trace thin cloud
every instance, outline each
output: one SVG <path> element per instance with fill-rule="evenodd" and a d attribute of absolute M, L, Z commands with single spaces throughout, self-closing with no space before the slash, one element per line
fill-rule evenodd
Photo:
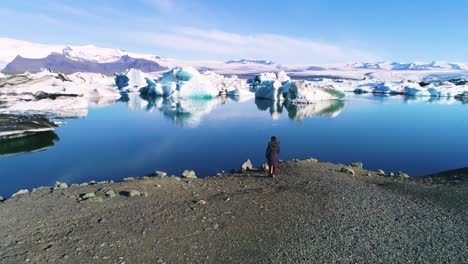
<path fill-rule="evenodd" d="M 145 32 L 137 33 L 139 37 L 148 44 L 180 51 L 184 51 L 197 52 L 204 56 L 230 58 L 260 58 L 269 59 L 285 63 L 325 63 L 340 62 L 363 61 L 374 61 L 379 59 L 379 57 L 369 52 L 354 48 L 343 47 L 335 44 L 325 43 L 303 38 L 295 38 L 287 36 L 274 34 L 243 34 L 233 33 L 217 30 L 208 30 L 196 28 L 183 27 L 167 32 L 155 32 L 151 33 Z"/>
<path fill-rule="evenodd" d="M 143 4 L 144 3 L 151 6 L 155 7 L 159 9 L 165 10 L 169 10 L 173 8 L 174 6 L 173 0 L 143 0 Z"/>

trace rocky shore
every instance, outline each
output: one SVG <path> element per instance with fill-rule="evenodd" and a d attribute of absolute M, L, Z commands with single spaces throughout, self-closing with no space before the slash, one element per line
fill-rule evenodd
<path fill-rule="evenodd" d="M 261 263 L 468 263 L 468 192 L 466 175 L 447 178 L 438 173 L 434 178 L 414 179 L 403 173 L 386 174 L 382 171 L 366 171 L 361 162 L 344 166 L 310 159 L 283 162 L 277 177 L 271 178 L 261 170 L 249 170 L 250 164 L 243 164 L 244 171 L 197 179 L 194 171 L 186 171 L 183 178 L 165 175 L 162 171 L 142 178 L 128 178 L 122 182 L 92 182 L 80 185 L 59 183 L 54 187 L 38 188 L 31 192 L 23 191 L 4 201 L 0 198 L 0 258 L 3 263 Z"/>

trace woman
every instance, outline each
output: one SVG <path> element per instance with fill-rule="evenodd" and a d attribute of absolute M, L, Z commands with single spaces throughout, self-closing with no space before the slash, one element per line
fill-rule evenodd
<path fill-rule="evenodd" d="M 266 151 L 266 157 L 268 161 L 269 169 L 269 176 L 270 176 L 274 177 L 277 173 L 277 169 L 279 161 L 280 146 L 280 142 L 278 141 L 277 140 L 275 136 L 271 136 L 271 140 L 268 144 Z"/>

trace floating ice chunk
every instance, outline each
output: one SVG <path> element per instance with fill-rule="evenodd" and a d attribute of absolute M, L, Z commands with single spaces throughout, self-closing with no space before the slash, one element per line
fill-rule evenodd
<path fill-rule="evenodd" d="M 332 100 L 341 99 L 345 97 L 344 93 L 330 87 L 318 87 L 314 85 L 314 83 L 307 81 L 297 81 L 293 82 L 289 81 L 283 86 L 285 87 L 284 92 L 286 100 L 295 103 L 307 103 L 317 101 Z"/>
<path fill-rule="evenodd" d="M 147 86 L 146 78 L 147 78 L 151 77 L 149 75 L 139 70 L 131 68 L 124 73 L 118 74 L 116 74 L 115 78 L 114 78 L 116 86 L 121 90 L 129 92 L 136 92 L 140 90 L 142 88 Z"/>
<path fill-rule="evenodd" d="M 250 86 L 250 91 L 255 93 L 255 97 L 261 99 L 266 99 L 276 101 L 282 100 L 283 89 L 283 85 L 291 81 L 289 77 L 285 72 L 282 71 L 277 73 L 268 72 L 260 74 L 255 77 L 248 80 L 247 82 Z"/>
<path fill-rule="evenodd" d="M 235 76 L 227 77 L 211 72 L 206 72 L 202 74 L 192 67 L 176 67 L 165 73 L 155 81 L 148 78 L 146 79 L 147 87 L 140 90 L 143 95 L 183 98 L 212 98 L 222 94 L 240 95 L 244 94 L 243 90 L 246 90 L 246 83 Z"/>
<path fill-rule="evenodd" d="M 324 84 L 323 82 L 297 81 L 291 81 L 289 77 L 283 72 L 276 73 L 264 73 L 248 80 L 251 91 L 255 92 L 255 97 L 261 99 L 268 99 L 274 101 L 284 100 L 296 103 L 304 103 L 323 100 L 331 100 L 344 98 L 345 94 L 337 89 L 330 83 Z"/>

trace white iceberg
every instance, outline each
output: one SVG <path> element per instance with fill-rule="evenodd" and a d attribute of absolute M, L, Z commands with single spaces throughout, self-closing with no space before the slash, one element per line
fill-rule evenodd
<path fill-rule="evenodd" d="M 147 95 L 181 98 L 213 98 L 220 95 L 245 96 L 248 92 L 246 83 L 235 76 L 227 77 L 211 72 L 200 73 L 195 69 L 191 67 L 176 67 L 165 73 L 155 81 L 149 78 L 146 78 L 147 87 L 141 90 L 142 94 Z"/>
<path fill-rule="evenodd" d="M 120 74 L 116 74 L 114 79 L 115 83 L 115 84 L 121 91 L 130 92 L 137 92 L 142 88 L 146 87 L 148 85 L 146 79 L 151 77 L 150 75 L 145 73 L 140 70 L 135 69 L 131 68 L 132 69 L 129 69 L 125 72 Z"/>
<path fill-rule="evenodd" d="M 333 85 L 327 84 L 325 86 L 323 82 L 301 81 L 292 81 L 283 71 L 278 73 L 264 73 L 253 78 L 248 81 L 251 87 L 251 91 L 255 92 L 255 97 L 261 99 L 266 99 L 274 101 L 281 101 L 283 99 L 292 103 L 307 103 L 316 101 L 327 100 L 341 99 L 345 97 L 345 94 L 337 89 Z"/>
<path fill-rule="evenodd" d="M 283 93 L 286 100 L 292 103 L 297 104 L 306 104 L 311 102 L 342 99 L 346 96 L 344 93 L 332 87 L 324 87 L 316 86 L 313 82 L 307 81 L 288 81 L 283 87 Z"/>
<path fill-rule="evenodd" d="M 112 78 L 101 74 L 89 73 L 76 73 L 68 76 L 47 71 L 43 71 L 33 74 L 26 73 L 5 78 L 0 80 L 0 99 L 3 103 L 0 107 L 0 113 L 21 112 L 45 113 L 54 115 L 58 117 L 79 117 L 87 115 L 88 101 L 106 97 L 106 101 L 114 101 L 120 98 L 120 94 L 114 87 Z"/>

